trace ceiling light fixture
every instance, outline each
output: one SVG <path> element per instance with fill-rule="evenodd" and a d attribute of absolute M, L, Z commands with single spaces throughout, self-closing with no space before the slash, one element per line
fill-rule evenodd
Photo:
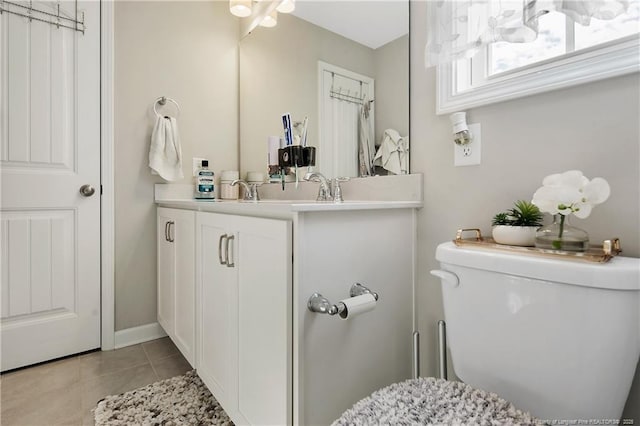
<path fill-rule="evenodd" d="M 294 11 L 295 9 L 295 0 L 282 0 L 281 4 L 275 9 L 279 12 L 284 13 L 290 13 Z"/>
<path fill-rule="evenodd" d="M 263 27 L 275 27 L 277 24 L 277 15 L 278 11 L 274 10 L 272 12 L 265 16 L 263 20 L 261 21 L 259 25 Z"/>
<path fill-rule="evenodd" d="M 234 15 L 238 17 L 247 17 L 251 15 L 252 11 L 252 0 L 229 0 L 229 6 L 230 12 Z"/>

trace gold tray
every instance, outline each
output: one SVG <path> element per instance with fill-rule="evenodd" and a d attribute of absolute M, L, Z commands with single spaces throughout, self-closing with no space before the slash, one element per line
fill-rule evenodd
<path fill-rule="evenodd" d="M 527 255 L 544 257 L 567 260 L 603 263 L 607 261 L 622 252 L 619 239 L 615 238 L 603 242 L 602 246 L 591 246 L 586 252 L 575 252 L 556 250 L 551 250 L 532 247 L 526 247 L 506 245 L 497 243 L 491 238 L 482 236 L 480 229 L 474 228 L 469 228 L 465 229 L 459 229 L 456 234 L 456 238 L 453 241 L 456 246 L 485 248 Z M 475 232 L 475 238 L 463 238 L 464 232 Z"/>

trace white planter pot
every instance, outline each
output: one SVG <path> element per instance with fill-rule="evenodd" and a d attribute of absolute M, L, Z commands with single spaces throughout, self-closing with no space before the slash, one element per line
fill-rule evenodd
<path fill-rule="evenodd" d="M 519 246 L 534 246 L 535 242 L 536 230 L 540 227 L 534 226 L 529 226 L 525 227 L 521 226 L 495 225 L 492 230 L 492 234 L 494 241 L 500 244 Z"/>

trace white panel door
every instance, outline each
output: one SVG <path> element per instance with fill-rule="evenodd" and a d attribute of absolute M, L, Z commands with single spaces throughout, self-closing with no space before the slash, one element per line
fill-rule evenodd
<path fill-rule="evenodd" d="M 84 34 L 6 13 L 0 15 L 0 93 L 1 105 L 0 124 L 1 206 L 0 217 L 1 279 L 1 305 L 2 371 L 100 347 L 100 75 L 100 2 L 79 0 L 78 8 L 85 13 L 86 30 Z M 55 2 L 32 1 L 34 7 L 54 12 Z M 73 16 L 75 3 L 61 1 L 61 12 Z M 92 196 L 84 196 L 78 191 L 82 185 L 90 185 L 96 190 Z"/>

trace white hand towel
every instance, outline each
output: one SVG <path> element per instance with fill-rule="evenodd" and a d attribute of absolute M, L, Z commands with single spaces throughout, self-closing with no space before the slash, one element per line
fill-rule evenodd
<path fill-rule="evenodd" d="M 176 119 L 172 117 L 165 117 L 158 115 L 152 134 L 149 155 L 149 167 L 164 179 L 168 181 L 177 181 L 184 177 L 182 169 L 182 157 L 181 148 Z"/>
<path fill-rule="evenodd" d="M 396 174 L 407 174 L 407 164 L 408 141 L 407 137 L 401 137 L 399 133 L 392 129 L 387 129 L 384 134 L 384 138 L 374 158 L 373 164 L 382 167 L 391 173 Z"/>

